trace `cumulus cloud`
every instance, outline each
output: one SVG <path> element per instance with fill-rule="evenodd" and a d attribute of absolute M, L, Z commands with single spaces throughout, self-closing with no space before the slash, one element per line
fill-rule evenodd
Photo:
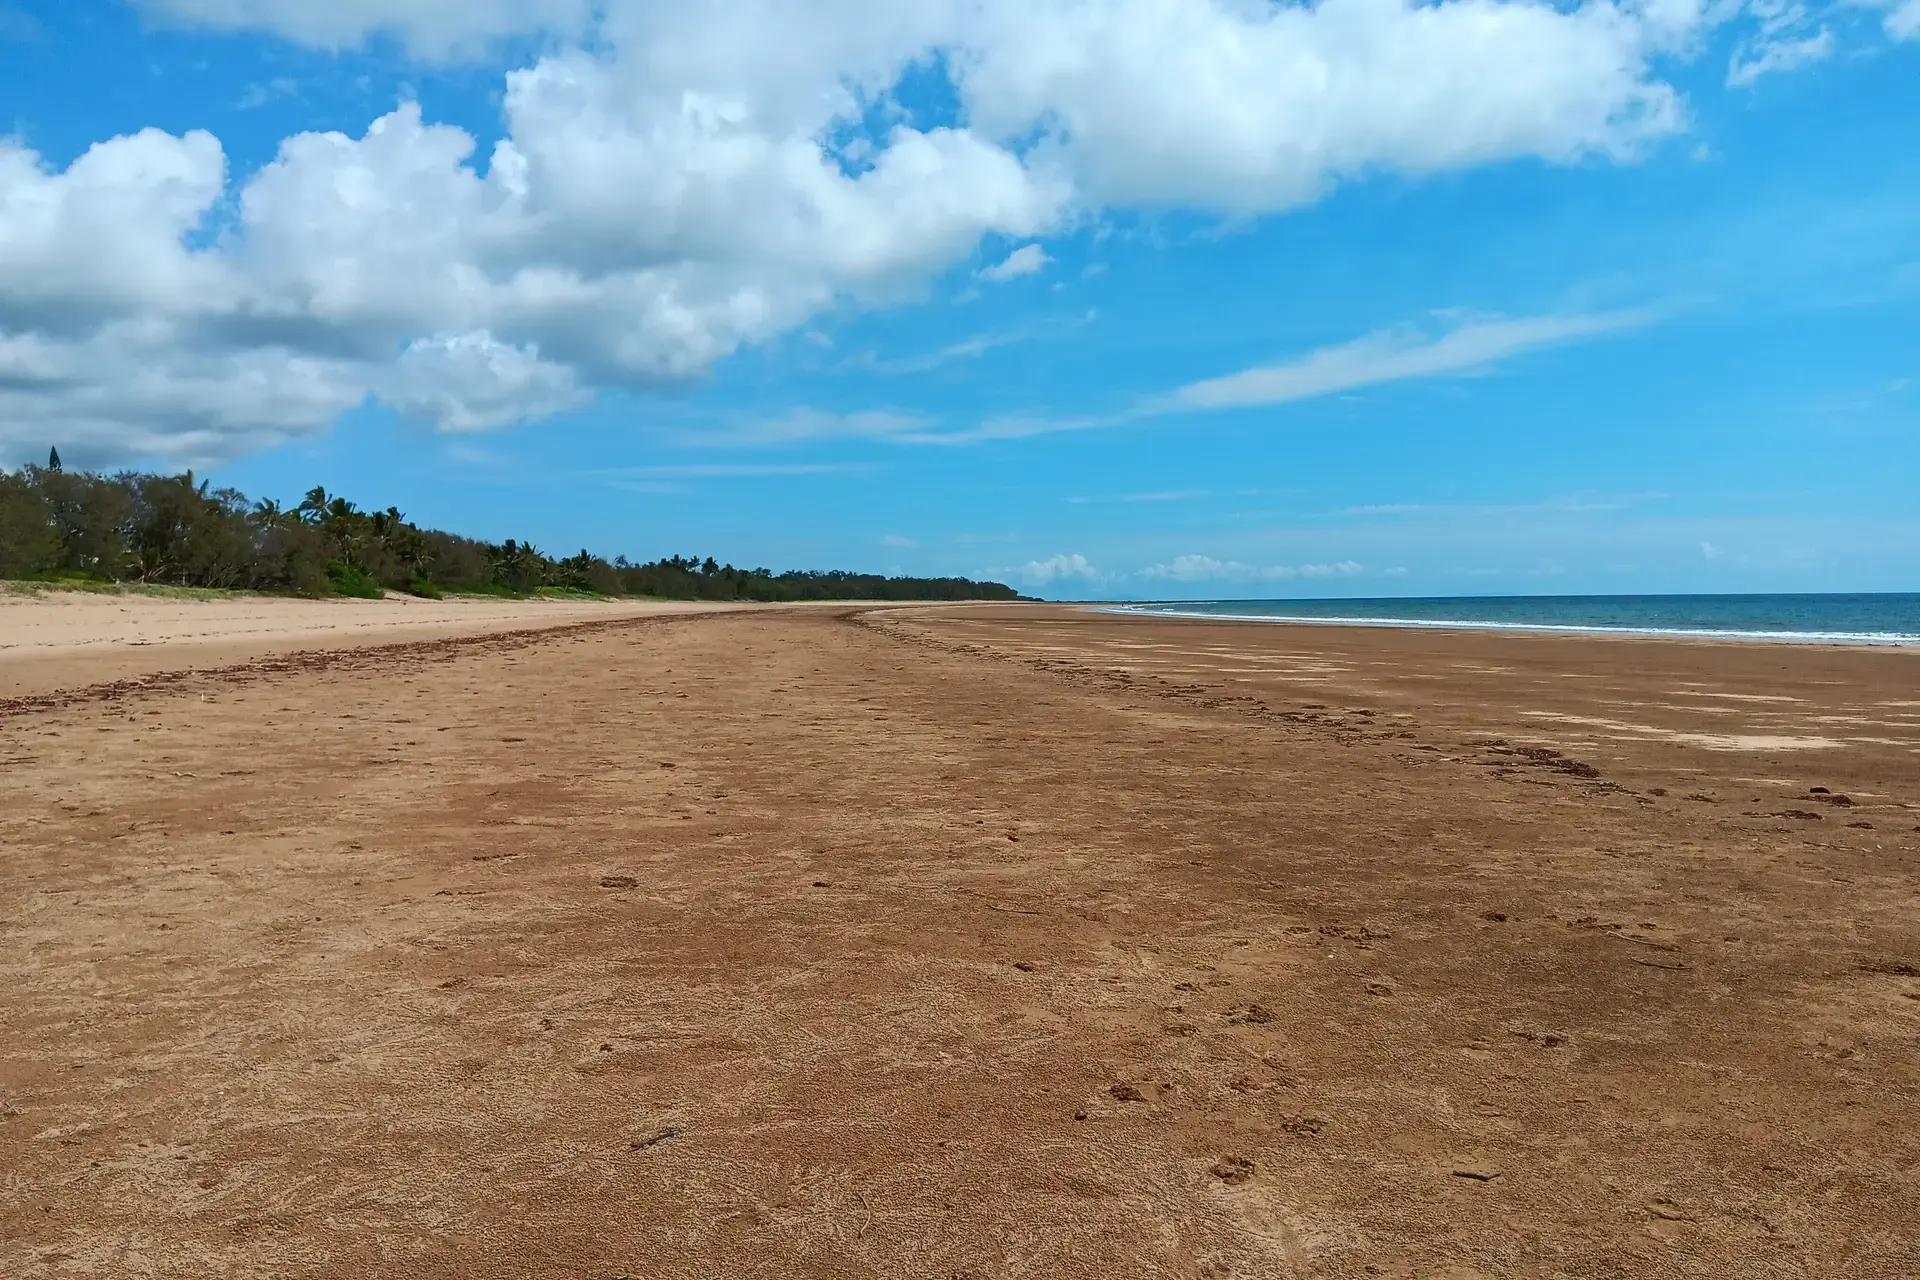
<path fill-rule="evenodd" d="M 1233 560 L 1222 560 L 1198 554 L 1176 556 L 1172 561 L 1151 566 L 1141 571 L 1140 576 L 1145 579 L 1184 582 L 1215 581 L 1282 581 L 1298 579 L 1324 579 L 1354 577 L 1366 571 L 1363 564 L 1350 561 L 1327 564 L 1278 565 L 1260 566 Z"/>
<path fill-rule="evenodd" d="M 1052 260 L 1039 244 L 1029 244 L 1016 249 L 1000 262 L 984 269 L 978 273 L 981 278 L 992 283 L 1001 283 L 1024 276 L 1038 273 Z"/>
<path fill-rule="evenodd" d="M 1885 28 L 1889 36 L 1896 40 L 1920 40 L 1920 0 L 1905 0 L 1891 8 L 1884 20 Z"/>
<path fill-rule="evenodd" d="M 468 57 L 503 37 L 536 37 L 546 52 L 505 75 L 502 140 L 483 156 L 471 135 L 403 105 L 356 135 L 310 132 L 285 139 L 272 163 L 236 186 L 214 136 L 147 131 L 103 142 L 60 171 L 16 141 L 0 142 L 0 336 L 62 376 L 8 381 L 0 451 L 83 434 L 104 449 L 216 457 L 315 427 L 325 408 L 376 398 L 449 429 L 468 430 L 560 413 L 598 392 L 696 378 L 733 352 L 795 329 L 832 307 L 888 305 L 970 261 L 991 237 L 1028 242 L 985 273 L 1000 279 L 1045 265 L 1040 239 L 1101 208 L 1173 205 L 1235 216 L 1285 211 L 1374 170 L 1420 175 L 1509 159 L 1627 158 L 1685 124 L 1684 104 L 1656 68 L 1715 18 L 1697 1 L 1325 0 L 1311 7 L 1222 0 L 751 0 L 330 0 L 138 0 L 158 19 L 264 31 L 328 49 L 391 36 L 421 57 Z M 958 110 L 948 122 L 915 127 L 893 99 L 905 75 L 945 74 Z M 209 369 L 247 369 L 246 412 Z M 84 358 L 138 343 L 140 365 Z M 156 379 L 172 398 L 142 399 Z"/>
<path fill-rule="evenodd" d="M 182 336 L 180 323 L 154 319 L 112 322 L 76 339 L 0 333 L 0 447 L 19 444 L 22 458 L 43 441 L 53 440 L 72 463 L 105 466 L 142 453 L 173 457 L 188 463 L 230 457 L 236 441 L 263 446 L 322 428 L 365 398 L 361 383 L 345 363 L 273 347 L 201 350 Z"/>
<path fill-rule="evenodd" d="M 198 130 L 179 137 L 149 129 L 95 144 L 58 174 L 46 171 L 37 154 L 13 139 L 0 138 L 0 324 L 13 333 L 60 332 L 95 321 L 158 314 L 183 315 L 232 301 L 234 285 L 224 263 L 211 255 L 189 252 L 183 239 L 200 225 L 224 191 L 226 158 L 214 136 Z"/>
<path fill-rule="evenodd" d="M 1255 5 L 1219 0 L 1109 0 L 1102 4 L 1043 3 L 986 5 L 986 37 L 964 65 L 959 85 L 978 127 L 995 136 L 1012 136 L 1046 121 L 1039 157 L 1073 171 L 1094 201 L 1180 205 L 1200 194 L 1207 205 L 1246 214 L 1290 207 L 1316 199 L 1333 181 L 1378 168 L 1416 174 L 1524 155 L 1567 160 L 1594 153 L 1620 155 L 1679 126 L 1683 113 L 1676 92 L 1647 72 L 1650 34 L 1642 22 L 1609 4 L 1569 8 L 1482 0 L 1416 6 L 1393 0 L 1325 0 L 1317 6 Z"/>
<path fill-rule="evenodd" d="M 1036 585 L 1045 585 L 1062 580 L 1075 579 L 1089 581 L 1098 579 L 1101 575 L 1083 554 L 1054 554 L 1044 560 L 1035 560 L 1011 569 L 993 571 Z"/>
<path fill-rule="evenodd" d="M 540 360 L 537 348 L 505 345 L 484 331 L 416 340 L 398 357 L 393 378 L 382 397 L 401 412 L 435 421 L 447 430 L 478 430 L 555 414 L 580 406 L 588 398 L 571 369 Z"/>

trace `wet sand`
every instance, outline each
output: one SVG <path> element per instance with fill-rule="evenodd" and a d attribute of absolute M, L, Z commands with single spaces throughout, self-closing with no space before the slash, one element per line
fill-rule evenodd
<path fill-rule="evenodd" d="M 0 1275 L 286 1276 L 1893 1277 L 1920 1273 L 1920 912 L 1920 654 L 1904 651 L 1195 623 L 1032 607 L 980 606 L 665 616 L 278 657 L 162 680 L 15 701 L 0 719 Z"/>

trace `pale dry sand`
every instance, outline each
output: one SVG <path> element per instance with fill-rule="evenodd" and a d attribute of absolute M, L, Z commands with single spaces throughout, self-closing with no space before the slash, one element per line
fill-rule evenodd
<path fill-rule="evenodd" d="M 394 595 L 378 600 L 340 599 L 315 600 L 254 595 L 186 597 L 0 587 L 0 699 L 190 666 L 222 666 L 254 656 L 300 649 L 338 648 L 572 624 L 586 621 L 722 610 L 736 606 L 676 602 L 516 600 L 457 598 L 437 601 Z"/>
<path fill-rule="evenodd" d="M 655 617 L 252 660 L 227 669 L 0 703 L 0 1276 L 516 1280 L 525 1277 L 974 1277 L 1413 1280 L 1910 1277 L 1920 1273 L 1920 653 L 1230 625 L 995 606 Z"/>

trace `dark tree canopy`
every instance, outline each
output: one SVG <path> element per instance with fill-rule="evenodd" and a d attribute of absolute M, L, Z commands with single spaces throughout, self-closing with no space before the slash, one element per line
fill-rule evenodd
<path fill-rule="evenodd" d="M 68 579 L 376 597 L 388 589 L 433 597 L 446 591 L 514 595 L 556 590 L 612 595 L 736 601 L 1019 599 L 1018 594 L 1004 584 L 959 578 L 910 578 L 846 572 L 746 570 L 708 558 L 673 556 L 646 563 L 601 558 L 586 550 L 556 560 L 523 540 L 492 544 L 414 525 L 395 507 L 370 512 L 317 486 L 291 509 L 184 475 L 64 473 L 54 450 L 47 467 L 0 473 L 0 579 Z"/>

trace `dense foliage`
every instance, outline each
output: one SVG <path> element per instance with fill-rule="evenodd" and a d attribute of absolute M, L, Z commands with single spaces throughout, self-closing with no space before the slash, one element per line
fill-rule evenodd
<path fill-rule="evenodd" d="M 317 487 L 292 509 L 180 475 L 68 473 L 53 456 L 47 466 L 0 473 L 0 579 L 71 579 L 374 597 L 389 589 L 433 597 L 447 591 L 524 595 L 547 589 L 688 599 L 772 601 L 827 599 L 1016 599 L 1016 592 L 1002 584 L 955 578 L 895 578 L 843 572 L 749 570 L 678 556 L 643 564 L 580 553 L 556 560 L 526 542 L 487 543 L 413 525 L 396 508 L 367 512 Z"/>

